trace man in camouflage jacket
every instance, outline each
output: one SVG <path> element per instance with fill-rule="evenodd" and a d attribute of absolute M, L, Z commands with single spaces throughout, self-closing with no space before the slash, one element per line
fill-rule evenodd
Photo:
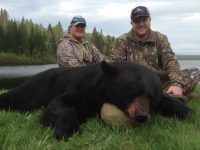
<path fill-rule="evenodd" d="M 132 29 L 127 33 L 117 38 L 114 47 L 111 52 L 110 57 L 110 61 L 136 61 L 145 65 L 156 71 L 169 71 L 169 80 L 163 83 L 163 91 L 169 94 L 180 95 L 186 95 L 192 92 L 200 79 L 200 72 L 198 68 L 193 68 L 187 69 L 183 71 L 180 70 L 180 66 L 174 53 L 170 46 L 167 36 L 164 35 L 156 31 L 150 30 L 150 23 L 151 21 L 150 14 L 147 8 L 143 6 L 138 6 L 132 10 L 131 15 L 131 19 Z"/>
<path fill-rule="evenodd" d="M 108 61 L 108 59 L 102 54 L 100 52 L 95 46 L 87 41 L 83 38 L 84 36 L 86 26 L 86 22 L 84 18 L 81 16 L 74 16 L 69 26 L 70 34 L 65 35 L 60 39 L 57 51 L 57 62 L 60 68 L 61 67 L 65 67 L 78 66 L 87 65 L 87 64 L 99 62 L 103 60 Z"/>

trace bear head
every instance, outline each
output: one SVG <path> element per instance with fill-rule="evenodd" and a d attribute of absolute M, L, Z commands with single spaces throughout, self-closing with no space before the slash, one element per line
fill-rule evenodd
<path fill-rule="evenodd" d="M 147 120 L 149 116 L 150 110 L 154 109 L 159 103 L 161 98 L 162 92 L 162 88 L 161 79 L 165 79 L 169 73 L 157 73 L 145 66 L 135 62 L 129 62 L 127 61 L 122 63 L 118 62 L 108 63 L 103 61 L 101 64 L 101 68 L 106 77 L 104 85 L 104 89 L 106 97 L 106 101 L 115 105 L 124 112 L 128 114 L 132 121 L 139 125 L 144 124 Z"/>

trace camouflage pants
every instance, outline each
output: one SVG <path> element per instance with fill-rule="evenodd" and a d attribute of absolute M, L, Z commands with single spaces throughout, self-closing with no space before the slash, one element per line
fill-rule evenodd
<path fill-rule="evenodd" d="M 200 82 L 200 70 L 198 68 L 192 67 L 194 68 L 188 68 L 181 71 L 184 75 L 188 76 L 193 79 L 193 80 L 195 83 L 195 85 Z"/>
<path fill-rule="evenodd" d="M 198 68 L 192 67 L 194 68 L 188 68 L 181 71 L 183 75 L 183 95 L 186 95 L 190 93 L 194 90 L 196 85 L 200 82 L 200 70 Z M 169 82 L 171 81 L 167 81 L 163 83 L 163 91 L 164 91 L 170 87 L 173 84 Z"/>

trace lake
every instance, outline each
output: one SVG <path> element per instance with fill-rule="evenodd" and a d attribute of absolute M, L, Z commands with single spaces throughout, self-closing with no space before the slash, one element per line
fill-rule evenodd
<path fill-rule="evenodd" d="M 47 65 L 36 65 L 20 66 L 0 66 L 0 78 L 14 78 L 27 76 L 31 76 L 42 71 L 52 68 L 56 68 L 59 66 L 56 64 L 49 64 Z"/>
<path fill-rule="evenodd" d="M 200 60 L 179 60 L 179 62 L 181 69 L 192 68 L 190 67 L 195 67 L 200 69 Z"/>
<path fill-rule="evenodd" d="M 51 68 L 56 68 L 59 66 L 56 64 L 49 64 L 47 65 L 38 65 L 20 66 L 0 66 L 0 89 L 11 89 L 18 86 L 28 79 L 29 77 L 42 71 L 44 71 Z"/>
<path fill-rule="evenodd" d="M 29 78 L 29 77 L 42 71 L 44 71 L 51 68 L 56 68 L 59 66 L 56 64 L 49 64 L 47 65 L 39 65 L 21 66 L 0 66 L 0 89 L 5 88 L 5 89 L 9 88 L 13 88 L 20 85 L 22 83 Z M 192 67 L 196 67 L 200 69 L 200 60 L 179 60 L 179 62 L 182 70 L 183 69 L 184 69 Z"/>

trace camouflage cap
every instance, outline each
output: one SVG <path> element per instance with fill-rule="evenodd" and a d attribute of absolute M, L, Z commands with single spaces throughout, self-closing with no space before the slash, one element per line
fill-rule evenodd
<path fill-rule="evenodd" d="M 74 24 L 73 25 L 81 24 L 80 23 L 85 25 L 86 27 L 86 21 L 82 16 L 78 15 L 76 16 L 74 16 L 71 21 L 70 24 L 70 25 Z"/>
<path fill-rule="evenodd" d="M 132 10 L 131 13 L 130 17 L 132 21 L 137 18 L 143 16 L 145 16 L 150 17 L 150 13 L 148 9 L 146 7 L 142 6 L 138 6 Z"/>

